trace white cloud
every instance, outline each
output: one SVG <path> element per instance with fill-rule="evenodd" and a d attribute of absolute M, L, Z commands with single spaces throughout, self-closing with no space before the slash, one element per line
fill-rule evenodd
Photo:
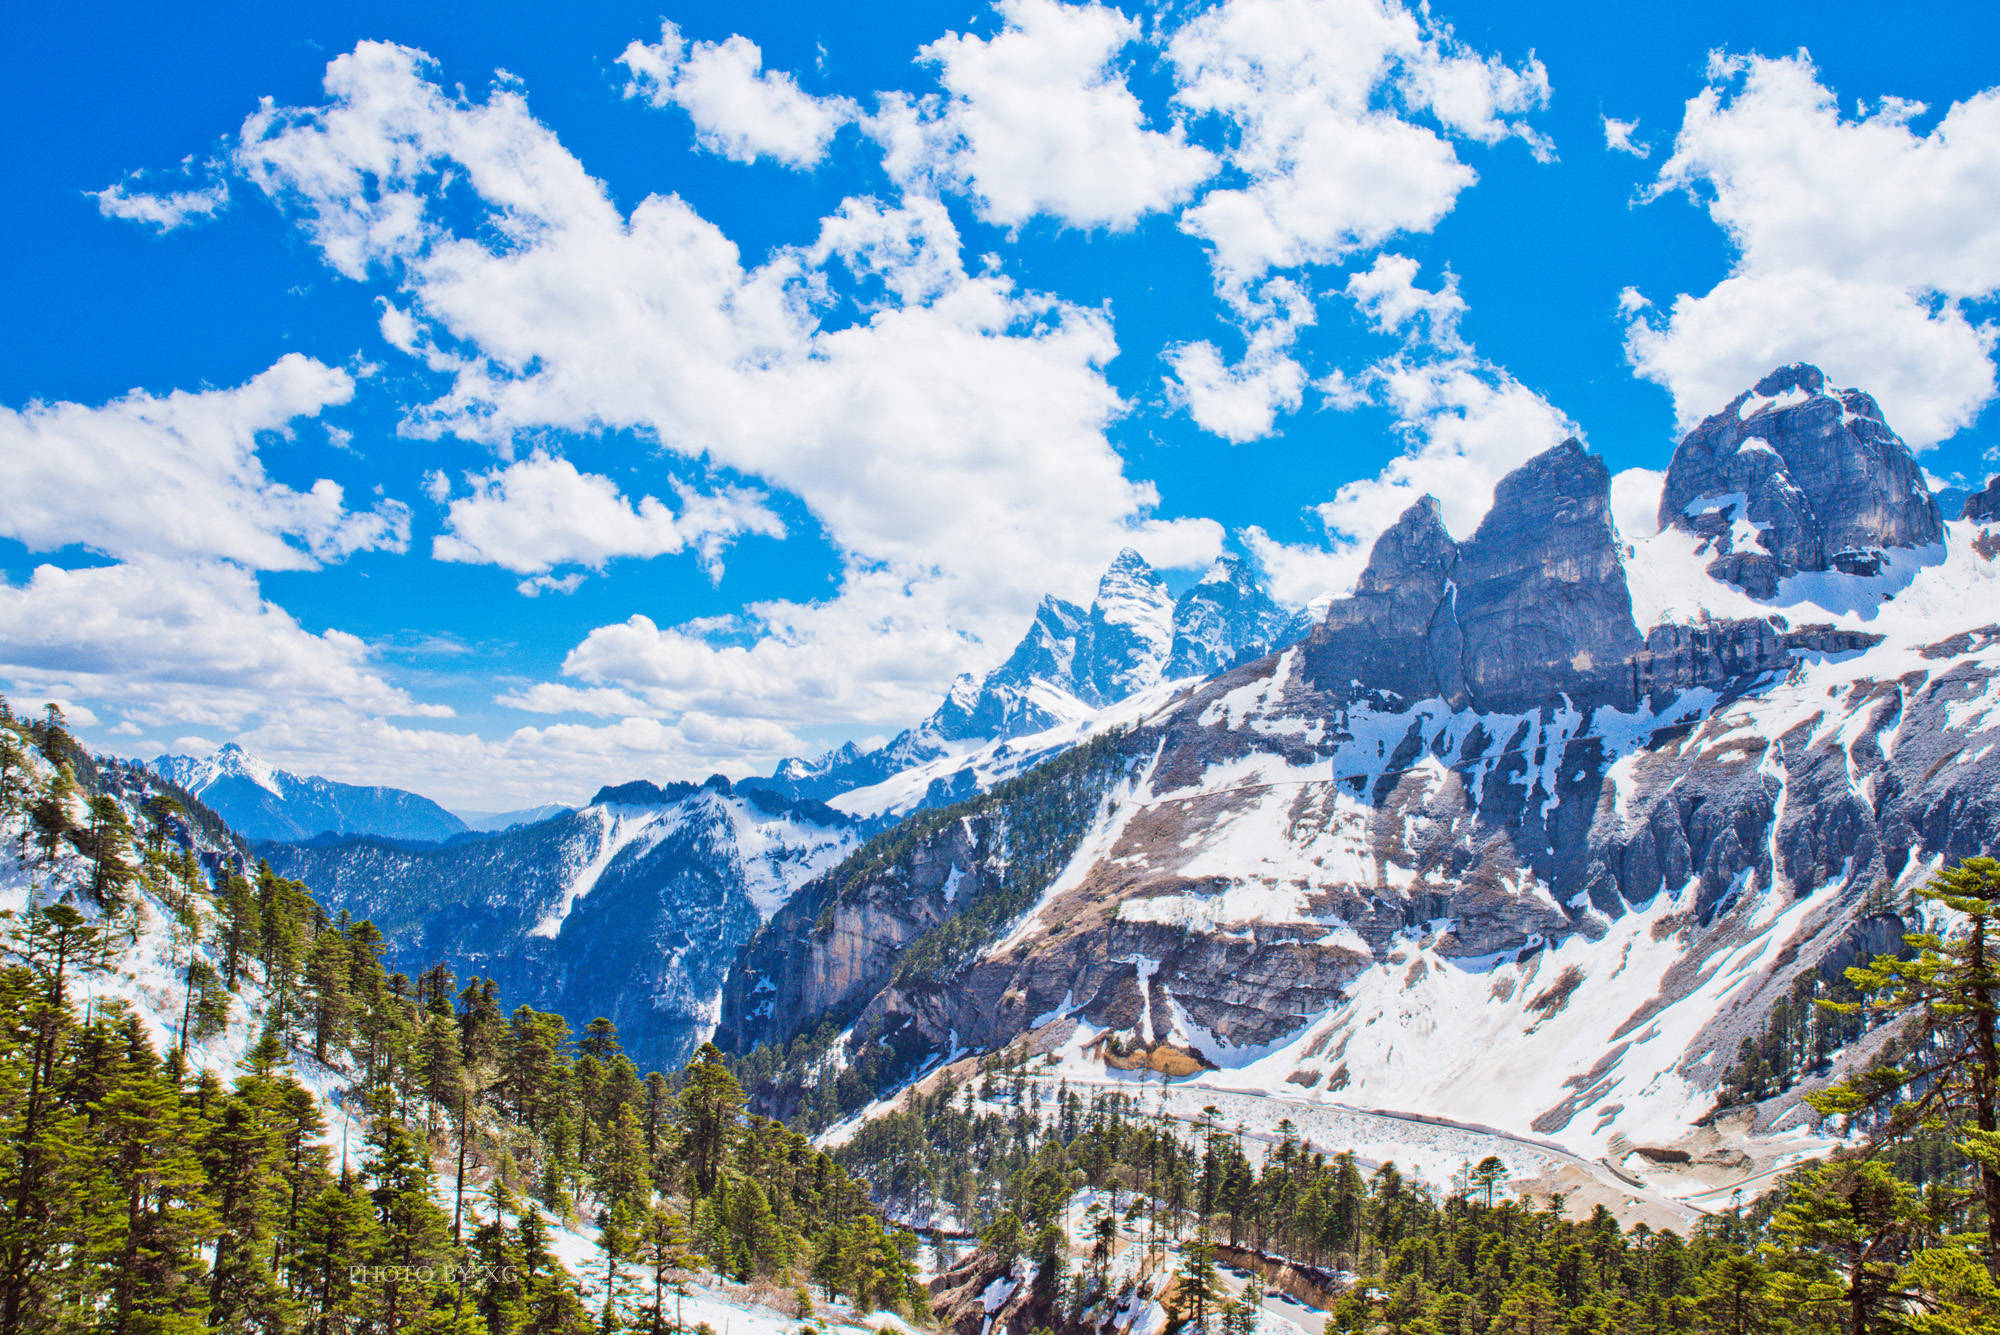
<path fill-rule="evenodd" d="M 387 678 L 364 641 L 338 631 L 310 632 L 259 593 L 254 576 L 227 563 L 162 562 L 149 559 L 72 571 L 44 565 L 18 586 L 0 578 L 0 685 L 14 701 L 58 699 L 77 727 L 96 728 L 107 715 L 122 719 L 104 735 L 113 750 L 148 756 L 159 748 L 138 736 L 169 737 L 174 750 L 206 755 L 217 737 L 232 738 L 281 767 L 350 782 L 404 786 L 455 806 L 586 798 L 600 785 L 639 776 L 678 777 L 721 769 L 735 776 L 767 771 L 778 758 L 803 748 L 796 734 L 778 722 L 694 712 L 675 718 L 648 717 L 645 702 L 602 691 L 581 691 L 567 701 L 551 695 L 572 688 L 535 686 L 504 702 L 535 711 L 597 714 L 611 722 L 521 728 L 494 738 L 393 721 L 448 719 L 452 710 L 418 702 Z"/>
<path fill-rule="evenodd" d="M 921 714 L 969 657 L 1005 651 L 1045 591 L 1085 597 L 1110 556 L 1140 533 L 1169 548 L 1202 546 L 1213 529 L 1200 520 L 1153 525 L 1154 488 L 1128 476 L 1104 429 L 1125 408 L 1101 369 L 1117 350 L 1106 314 L 1019 289 L 999 271 L 967 274 L 949 220 L 934 201 L 850 201 L 826 221 L 819 241 L 746 268 L 733 242 L 678 197 L 647 197 L 625 215 L 508 86 L 476 103 L 440 90 L 420 52 L 368 42 L 330 64 L 323 107 L 261 110 L 246 123 L 238 158 L 251 178 L 297 214 L 303 228 L 343 274 L 385 273 L 398 285 L 405 346 L 451 378 L 448 393 L 414 411 L 405 429 L 419 436 L 450 433 L 505 449 L 524 432 L 634 429 L 685 460 L 794 494 L 814 517 L 843 560 L 840 591 L 828 602 L 750 608 L 751 649 L 686 634 L 669 655 L 696 659 L 716 718 L 810 708 L 814 722 L 896 727 Z M 845 326 L 824 321 L 827 265 L 836 262 L 880 281 L 885 298 Z M 621 686 L 588 639 L 572 667 Z M 523 565 L 580 551 L 570 538 L 537 555 L 522 551 Z M 449 211 L 437 202 L 448 178 L 457 194 Z M 643 503 L 629 521 L 648 542 Z"/>
<path fill-rule="evenodd" d="M 673 23 L 663 21 L 658 43 L 631 42 L 617 60 L 631 72 L 625 96 L 642 97 L 655 107 L 678 106 L 692 117 L 701 146 L 745 164 L 766 156 L 793 168 L 809 167 L 821 161 L 835 132 L 858 116 L 858 108 L 848 98 L 807 95 L 789 72 L 763 70 L 761 48 L 738 34 L 719 42 L 687 41 Z"/>
<path fill-rule="evenodd" d="M 2000 88 L 1988 89 L 1952 106 L 1925 135 L 1911 128 L 1923 106 L 1893 98 L 1845 117 L 1804 51 L 1783 59 L 1718 55 L 1711 58 L 1708 87 L 1687 103 L 1683 123 L 1652 192 L 1688 191 L 1727 233 L 1739 254 L 1731 273 L 1707 294 L 1678 296 L 1665 319 L 1634 319 L 1627 347 L 1637 373 L 1670 389 L 1683 427 L 1718 408 L 1777 363 L 1815 361 L 1838 383 L 1861 385 L 1876 395 L 1890 421 L 1918 448 L 1965 426 L 1994 395 L 1993 330 L 1972 325 L 1962 305 L 2000 292 L 2000 232 L 1991 223 L 2000 206 Z"/>
<path fill-rule="evenodd" d="M 1810 269 L 1732 275 L 1701 297 L 1680 295 L 1664 318 L 1636 319 L 1628 326 L 1626 350 L 1641 375 L 1671 389 L 1683 431 L 1724 406 L 1775 367 L 1803 360 L 1819 365 L 1835 384 L 1860 386 L 1876 396 L 1889 422 L 1914 448 L 1925 448 L 1964 427 L 1995 392 L 1992 327 L 1974 326 L 1954 304 L 1933 305 L 1895 285 L 1847 280 Z"/>
<path fill-rule="evenodd" d="M 199 190 L 154 192 L 134 188 L 126 182 L 119 182 L 93 194 L 102 216 L 149 224 L 164 232 L 210 218 L 225 207 L 229 198 L 226 185 L 218 183 Z"/>
<path fill-rule="evenodd" d="M 1344 292 L 1368 319 L 1375 332 L 1425 337 L 1435 346 L 1452 349 L 1462 347 L 1457 325 L 1467 306 L 1459 294 L 1457 276 L 1447 271 L 1442 286 L 1435 291 L 1422 288 L 1415 280 L 1420 266 L 1414 258 L 1393 254 L 1379 254 L 1369 268 L 1352 274 Z"/>
<path fill-rule="evenodd" d="M 923 48 L 922 58 L 936 64 L 945 95 L 918 102 L 891 95 L 870 129 L 887 147 L 886 166 L 901 184 L 927 178 L 965 189 L 985 220 L 1014 227 L 1042 213 L 1078 227 L 1130 228 L 1145 214 L 1173 208 L 1214 172 L 1217 160 L 1208 151 L 1187 142 L 1179 127 L 1163 132 L 1147 128 L 1145 114 L 1118 64 L 1120 53 L 1139 36 L 1138 24 L 1112 7 L 1045 0 L 998 0 L 1005 27 L 991 39 L 953 32 Z"/>
<path fill-rule="evenodd" d="M 1245 315 L 1246 348 L 1243 357 L 1233 365 L 1226 364 L 1219 350 L 1208 341 L 1172 346 L 1164 353 L 1172 378 L 1168 388 L 1169 400 L 1186 408 L 1199 426 L 1235 444 L 1264 437 L 1272 432 L 1278 412 L 1293 412 L 1301 405 L 1307 376 L 1302 365 L 1290 354 L 1300 329 L 1315 322 L 1316 316 L 1309 293 L 1289 279 L 1273 278 L 1238 299 L 1237 306 Z"/>
<path fill-rule="evenodd" d="M 1652 150 L 1650 145 L 1636 138 L 1639 120 L 1621 121 L 1604 114 L 1601 118 L 1607 149 L 1643 159 L 1649 157 Z"/>
<path fill-rule="evenodd" d="M 116 557 L 222 558 L 260 569 L 305 569 L 367 549 L 403 550 L 408 544 L 408 508 L 390 500 L 364 512 L 348 509 L 341 486 L 323 478 L 303 492 L 269 479 L 259 454 L 260 438 L 350 399 L 354 385 L 349 373 L 291 353 L 245 384 L 229 389 L 151 395 L 136 391 L 102 406 L 34 402 L 19 410 L 0 408 L 0 532 L 42 552 L 74 544 Z"/>
<path fill-rule="evenodd" d="M 581 565 L 597 571 L 618 557 L 648 558 L 696 547 L 711 575 L 719 575 L 721 554 L 737 536 L 750 532 L 782 539 L 785 527 L 757 492 L 735 487 L 705 496 L 683 488 L 679 516 L 657 497 L 641 496 L 636 505 L 623 496 L 611 478 L 579 472 L 571 462 L 537 451 L 527 458 L 469 479 L 472 494 L 449 501 L 444 530 L 433 540 L 433 557 L 446 561 L 497 565 L 518 574 L 543 576 L 556 566 Z M 522 592 L 573 591 L 576 580 L 538 579 L 524 583 Z"/>
<path fill-rule="evenodd" d="M 1469 535 L 1490 506 L 1493 487 L 1500 478 L 1536 454 L 1581 431 L 1576 424 L 1509 373 L 1467 351 L 1437 358 L 1400 354 L 1372 368 L 1370 377 L 1380 401 L 1390 410 L 1411 448 L 1374 478 L 1347 483 L 1318 511 L 1330 531 L 1369 543 L 1421 494 L 1432 494 L 1441 501 L 1447 526 L 1460 537 Z"/>
<path fill-rule="evenodd" d="M 543 593 L 570 594 L 580 587 L 585 578 L 583 572 L 573 572 L 560 576 L 549 574 L 536 575 L 520 581 L 515 588 L 524 597 L 538 597 Z"/>
<path fill-rule="evenodd" d="M 1346 483 L 1315 511 L 1329 538 L 1329 545 L 1286 544 L 1260 529 L 1245 532 L 1246 545 L 1271 576 L 1279 594 L 1294 602 L 1311 602 L 1346 589 L 1361 572 L 1374 539 L 1420 496 L 1430 494 L 1440 500 L 1446 525 L 1461 538 L 1472 533 L 1490 506 L 1494 484 L 1534 455 L 1581 431 L 1576 424 L 1503 368 L 1481 357 L 1457 329 L 1465 305 L 1450 275 L 1437 290 L 1417 285 L 1418 265 L 1405 257 L 1387 254 L 1351 278 L 1346 293 L 1377 332 L 1401 336 L 1404 346 L 1355 374 L 1337 373 L 1321 384 L 1331 406 L 1347 411 L 1372 403 L 1387 409 L 1408 447 L 1375 476 Z"/>
<path fill-rule="evenodd" d="M 1302 365 L 1282 351 L 1255 340 L 1250 350 L 1235 365 L 1225 363 L 1219 350 L 1208 341 L 1174 347 L 1165 354 L 1173 380 L 1169 387 L 1171 400 L 1185 406 L 1200 427 L 1235 444 L 1270 435 L 1278 413 L 1295 411 L 1302 403 L 1305 375 Z"/>
<path fill-rule="evenodd" d="M 1225 290 L 1249 283 L 1270 269 L 1334 262 L 1402 234 L 1432 229 L 1476 175 L 1458 156 L 1447 134 L 1488 143 L 1519 136 L 1544 156 L 1549 145 L 1522 119 L 1549 99 L 1547 73 L 1535 59 L 1515 68 L 1465 48 L 1450 32 L 1390 0 L 1226 0 L 1180 27 L 1167 46 L 1179 85 L 1175 100 L 1192 113 L 1224 116 L 1238 131 L 1227 160 L 1248 178 L 1245 185 L 1212 190 L 1183 214 L 1183 228 L 1213 245 L 1215 266 Z"/>
<path fill-rule="evenodd" d="M 213 562 L 169 562 L 143 558 L 114 565 L 68 570 L 44 564 L 22 585 L 0 582 L 0 669 L 17 687 L 118 706 L 118 711 L 152 728 L 173 724 L 230 729 L 270 715 L 337 700 L 347 710 L 390 715 L 441 715 L 450 711 L 418 704 L 374 669 L 365 643 L 340 631 L 308 632 L 281 608 L 261 597 L 253 575 L 233 565 Z"/>

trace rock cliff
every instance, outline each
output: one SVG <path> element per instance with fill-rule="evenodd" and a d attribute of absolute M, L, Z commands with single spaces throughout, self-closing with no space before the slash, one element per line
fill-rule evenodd
<path fill-rule="evenodd" d="M 930 829 L 820 880 L 750 942 L 725 992 L 723 1032 L 739 1046 L 784 1038 L 825 1017 L 850 1025 L 850 1044 L 891 1043 L 888 1078 L 957 1051 L 991 1051 L 1029 1032 L 1070 1080 L 1114 1080 L 1142 1065 L 1209 1088 L 1455 1116 L 1600 1151 L 1608 1136 L 1664 1145 L 1704 1114 L 1736 1045 L 1803 970 L 1839 968 L 1886 893 L 2000 840 L 2000 564 L 1975 525 L 1944 527 L 1915 462 L 1864 393 L 1828 392 L 1815 369 L 1777 371 L 1683 440 L 1665 484 L 1660 535 L 1627 538 L 1612 523 L 1606 469 L 1573 440 L 1540 455 L 1501 483 L 1487 518 L 1461 542 L 1423 500 L 1382 535 L 1358 584 L 1301 643 L 1212 678 L 1101 742 L 1096 765 L 1034 770 Z M 1083 785 L 1092 809 L 1068 852 L 1025 877 L 1003 843 L 1058 784 Z M 1786 596 L 1789 575 L 1819 572 L 1806 598 Z M 1725 485 L 1741 499 L 1704 509 Z"/>
<path fill-rule="evenodd" d="M 1884 420 L 1874 398 L 1857 389 L 1830 390 L 1817 367 L 1794 364 L 1775 371 L 1688 434 L 1670 463 L 1659 511 L 1660 527 L 1679 526 L 1706 539 L 1715 555 L 1709 571 L 1716 577 L 1767 599 L 1777 594 L 1779 581 L 1796 573 L 1837 569 L 1850 574 L 1874 574 L 1884 548 L 1928 546 L 1942 536 L 1942 516 L 1914 456 Z"/>

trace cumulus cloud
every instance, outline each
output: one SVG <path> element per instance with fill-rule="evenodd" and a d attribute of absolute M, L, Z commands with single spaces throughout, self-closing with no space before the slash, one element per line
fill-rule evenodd
<path fill-rule="evenodd" d="M 1182 215 L 1182 228 L 1210 243 L 1223 286 L 1241 287 L 1271 269 L 1335 262 L 1404 233 L 1429 231 L 1476 178 L 1451 143 L 1454 137 L 1490 143 L 1517 136 L 1543 156 L 1552 149 L 1524 118 L 1547 102 L 1550 87 L 1542 64 L 1532 59 L 1517 67 L 1465 47 L 1449 29 L 1394 2 L 1374 0 L 1226 0 L 1182 25 L 1166 47 L 1178 84 L 1176 102 L 1192 114 L 1221 116 L 1236 128 L 1227 163 L 1248 179 L 1241 185 L 1211 190 Z"/>
<path fill-rule="evenodd" d="M 444 530 L 434 539 L 432 553 L 438 560 L 496 565 L 522 575 L 544 576 L 557 565 L 581 565 L 597 571 L 618 557 L 648 558 L 695 548 L 712 576 L 719 576 L 721 555 L 731 541 L 748 532 L 782 539 L 785 527 L 757 492 L 737 487 L 706 496 L 682 487 L 680 515 L 654 496 L 641 496 L 635 506 L 608 477 L 580 472 L 572 463 L 538 450 L 523 460 L 470 478 L 471 494 L 449 501 Z M 523 585 L 523 592 L 573 591 L 579 577 L 540 578 Z"/>
<path fill-rule="evenodd" d="M 0 581 L 0 670 L 20 688 L 37 689 L 81 700 L 115 701 L 124 713 L 149 727 L 188 726 L 230 729 L 271 713 L 338 700 L 343 708 L 385 715 L 445 715 L 450 710 L 420 704 L 380 674 L 362 640 L 336 630 L 312 634 L 281 608 L 262 597 L 251 573 L 228 563 L 139 560 L 71 571 L 44 564 L 20 585 Z"/>
<path fill-rule="evenodd" d="M 1438 498 L 1448 527 L 1461 537 L 1469 535 L 1488 511 L 1496 482 L 1535 454 L 1581 431 L 1572 420 L 1503 368 L 1485 359 L 1462 337 L 1457 324 L 1466 306 L 1450 274 L 1437 289 L 1418 284 L 1418 264 L 1405 256 L 1385 255 L 1351 277 L 1345 293 L 1376 332 L 1399 338 L 1401 347 L 1355 374 L 1337 372 L 1320 385 L 1332 407 L 1345 411 L 1372 404 L 1388 410 L 1407 447 L 1375 476 L 1342 485 L 1332 499 L 1314 508 L 1330 540 L 1325 545 L 1285 544 L 1259 528 L 1246 533 L 1246 545 L 1271 575 L 1276 592 L 1292 601 L 1310 603 L 1346 589 L 1361 572 L 1374 539 L 1422 494 Z"/>
<path fill-rule="evenodd" d="M 269 479 L 259 454 L 260 438 L 350 399 L 354 387 L 348 372 L 290 353 L 237 388 L 156 395 L 136 391 L 102 406 L 33 402 L 20 410 L 0 406 L 0 492 L 9 498 L 0 511 L 0 532 L 42 552 L 74 544 L 114 557 L 224 558 L 257 569 L 306 569 L 368 549 L 405 550 L 410 532 L 407 507 L 389 500 L 363 512 L 348 508 L 341 486 L 326 478 L 301 491 Z"/>
<path fill-rule="evenodd" d="M 454 434 L 505 450 L 523 433 L 633 429 L 693 466 L 721 469 L 797 496 L 841 555 L 839 595 L 813 605 L 769 604 L 749 611 L 760 670 L 731 676 L 739 647 L 685 631 L 672 653 L 702 658 L 719 694 L 716 715 L 746 715 L 773 700 L 811 702 L 820 721 L 899 726 L 930 707 L 930 696 L 980 652 L 1003 652 L 1045 591 L 1084 596 L 1119 545 L 1173 531 L 1152 521 L 1155 489 L 1128 476 L 1104 429 L 1125 407 L 1102 373 L 1116 348 L 1106 314 L 1021 289 L 996 270 L 968 274 L 948 219 L 935 201 L 847 201 L 813 241 L 747 267 L 730 239 L 679 197 L 648 197 L 624 214 L 508 85 L 477 101 L 441 90 L 421 52 L 370 42 L 330 63 L 322 106 L 260 109 L 246 123 L 237 156 L 249 177 L 284 205 L 339 272 L 393 281 L 400 343 L 449 378 L 448 392 L 413 411 L 405 429 L 418 436 Z M 834 263 L 879 282 L 883 298 L 844 324 L 827 318 L 825 267 Z M 522 566 L 593 556 L 574 534 L 512 554 Z M 643 504 L 620 499 L 627 547 L 665 541 Z M 1183 524 L 1173 548 L 1202 546 L 1212 526 Z M 461 196 L 448 211 L 439 201 L 448 180 Z"/>
<path fill-rule="evenodd" d="M 687 41 L 674 23 L 663 21 L 658 43 L 631 42 L 617 60 L 630 71 L 625 96 L 642 98 L 655 107 L 677 106 L 689 114 L 702 147 L 747 164 L 765 156 L 794 169 L 817 165 L 839 128 L 857 118 L 858 108 L 849 98 L 808 95 L 789 72 L 764 70 L 759 46 L 738 34 L 719 42 Z"/>
<path fill-rule="evenodd" d="M 886 165 L 899 183 L 934 182 L 966 190 L 985 220 L 1013 227 L 1043 213 L 1073 226 L 1127 229 L 1147 214 L 1173 208 L 1214 172 L 1217 160 L 1206 150 L 1187 142 L 1181 129 L 1152 130 L 1118 60 L 1139 35 L 1137 23 L 1111 6 L 1042 0 L 999 0 L 1003 29 L 990 39 L 952 32 L 923 48 L 922 58 L 936 65 L 945 94 L 919 100 L 891 94 L 870 127 L 887 148 Z"/>
<path fill-rule="evenodd" d="M 1988 89 L 1950 107 L 1926 134 L 1912 128 L 1924 106 L 1890 97 L 1846 116 L 1804 51 L 1785 58 L 1718 54 L 1711 58 L 1708 86 L 1686 105 L 1683 122 L 1651 193 L 1686 192 L 1704 206 L 1738 251 L 1732 271 L 1705 295 L 1679 295 L 1663 315 L 1635 308 L 1626 347 L 1637 373 L 1670 389 L 1683 427 L 1718 408 L 1777 363 L 1802 359 L 1820 364 L 1837 383 L 1862 385 L 1876 395 L 1892 423 L 1919 448 L 1967 425 L 1995 393 L 1992 328 L 1971 323 L 1964 306 L 2000 292 L 2000 234 L 1991 224 L 2000 203 L 2000 88 Z"/>
<path fill-rule="evenodd" d="M 1316 321 L 1316 313 L 1308 292 L 1290 279 L 1272 278 L 1241 299 L 1246 339 L 1245 355 L 1230 365 L 1211 341 L 1172 346 L 1164 353 L 1172 378 L 1168 387 L 1169 400 L 1186 409 L 1197 423 L 1210 432 L 1237 444 L 1270 435 L 1279 413 L 1294 411 L 1301 405 L 1307 375 L 1291 352 L 1300 330 Z"/>

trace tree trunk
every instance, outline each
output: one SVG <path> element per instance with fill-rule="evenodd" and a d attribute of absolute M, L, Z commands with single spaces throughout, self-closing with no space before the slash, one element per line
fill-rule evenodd
<path fill-rule="evenodd" d="M 2000 1084 L 2000 1042 L 1996 1042 L 1996 1022 L 1993 993 L 1989 980 L 1985 938 L 1987 922 L 1983 916 L 1974 918 L 1971 943 L 1972 986 L 1979 1066 L 1974 1081 L 1976 1124 L 1988 1138 L 1996 1132 L 1996 1084 Z M 1982 1192 L 1986 1215 L 1986 1249 L 1989 1274 L 2000 1280 L 2000 1168 L 1987 1156 L 1982 1156 L 1980 1165 Z"/>

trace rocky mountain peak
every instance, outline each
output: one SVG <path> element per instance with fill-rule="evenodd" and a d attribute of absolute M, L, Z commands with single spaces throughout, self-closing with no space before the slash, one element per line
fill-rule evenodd
<path fill-rule="evenodd" d="M 1610 505 L 1610 472 L 1573 437 L 1528 461 L 1496 485 L 1493 507 L 1461 551 L 1455 574 L 1458 619 L 1465 639 L 1466 686 L 1484 709 L 1518 709 L 1568 696 L 1580 702 L 1618 695 L 1625 686 L 1625 664 L 1641 645 Z"/>
<path fill-rule="evenodd" d="M 318 776 L 303 776 L 273 767 L 232 740 L 202 760 L 186 755 L 160 755 L 149 767 L 203 801 L 235 829 L 250 839 L 303 839 L 327 832 L 434 841 L 466 832 L 465 822 L 423 796 L 398 789 L 344 784 Z"/>
<path fill-rule="evenodd" d="M 1859 389 L 1831 389 L 1818 367 L 1796 364 L 1778 368 L 1688 434 L 1673 455 L 1662 494 L 1658 523 L 1699 535 L 1713 555 L 1709 573 L 1760 597 L 1774 597 L 1780 580 L 1797 573 L 1835 569 L 1852 574 L 1874 574 L 1884 548 L 1929 546 L 1942 538 L 1942 516 L 1911 450 L 1887 424 L 1875 399 Z"/>
<path fill-rule="evenodd" d="M 1173 609 L 1174 637 L 1165 672 L 1166 678 L 1206 677 L 1227 670 L 1278 645 L 1299 639 L 1310 627 L 1304 616 L 1281 607 L 1264 587 L 1253 565 L 1242 557 L 1231 554 L 1218 559 L 1200 581 L 1177 600 Z"/>
<path fill-rule="evenodd" d="M 1962 517 L 1966 520 L 1983 524 L 2000 523 L 2000 475 L 1995 475 L 1987 484 L 1985 488 L 1969 497 L 1963 506 Z"/>
<path fill-rule="evenodd" d="M 1465 703 L 1462 638 L 1452 606 L 1455 592 L 1450 580 L 1459 556 L 1458 545 L 1445 527 L 1437 499 L 1426 495 L 1410 506 L 1375 542 L 1369 562 L 1350 597 L 1334 600 L 1308 644 L 1306 671 L 1323 689 L 1374 689 L 1411 699 L 1439 696 L 1456 706 Z"/>
<path fill-rule="evenodd" d="M 1076 676 L 1079 696 L 1092 704 L 1109 704 L 1161 681 L 1174 639 L 1174 598 L 1153 568 L 1131 547 L 1119 551 L 1101 580 L 1091 610 L 1089 643 L 1078 655 Z"/>
<path fill-rule="evenodd" d="M 1133 548 L 1127 547 L 1119 551 L 1099 581 L 1094 607 L 1101 607 L 1127 599 L 1134 599 L 1146 604 L 1172 601 L 1164 583 L 1149 562 Z"/>
<path fill-rule="evenodd" d="M 1346 692 L 1383 691 L 1408 700 L 1438 697 L 1454 708 L 1509 710 L 1546 703 L 1566 693 L 1578 700 L 1618 697 L 1627 690 L 1626 662 L 1641 647 L 1610 509 L 1609 470 L 1574 438 L 1535 457 L 1499 482 L 1492 507 L 1471 539 L 1460 545 L 1445 528 L 1436 499 L 1426 496 L 1411 506 L 1378 540 L 1354 593 L 1333 603 L 1307 646 L 1306 672 L 1320 688 Z"/>

